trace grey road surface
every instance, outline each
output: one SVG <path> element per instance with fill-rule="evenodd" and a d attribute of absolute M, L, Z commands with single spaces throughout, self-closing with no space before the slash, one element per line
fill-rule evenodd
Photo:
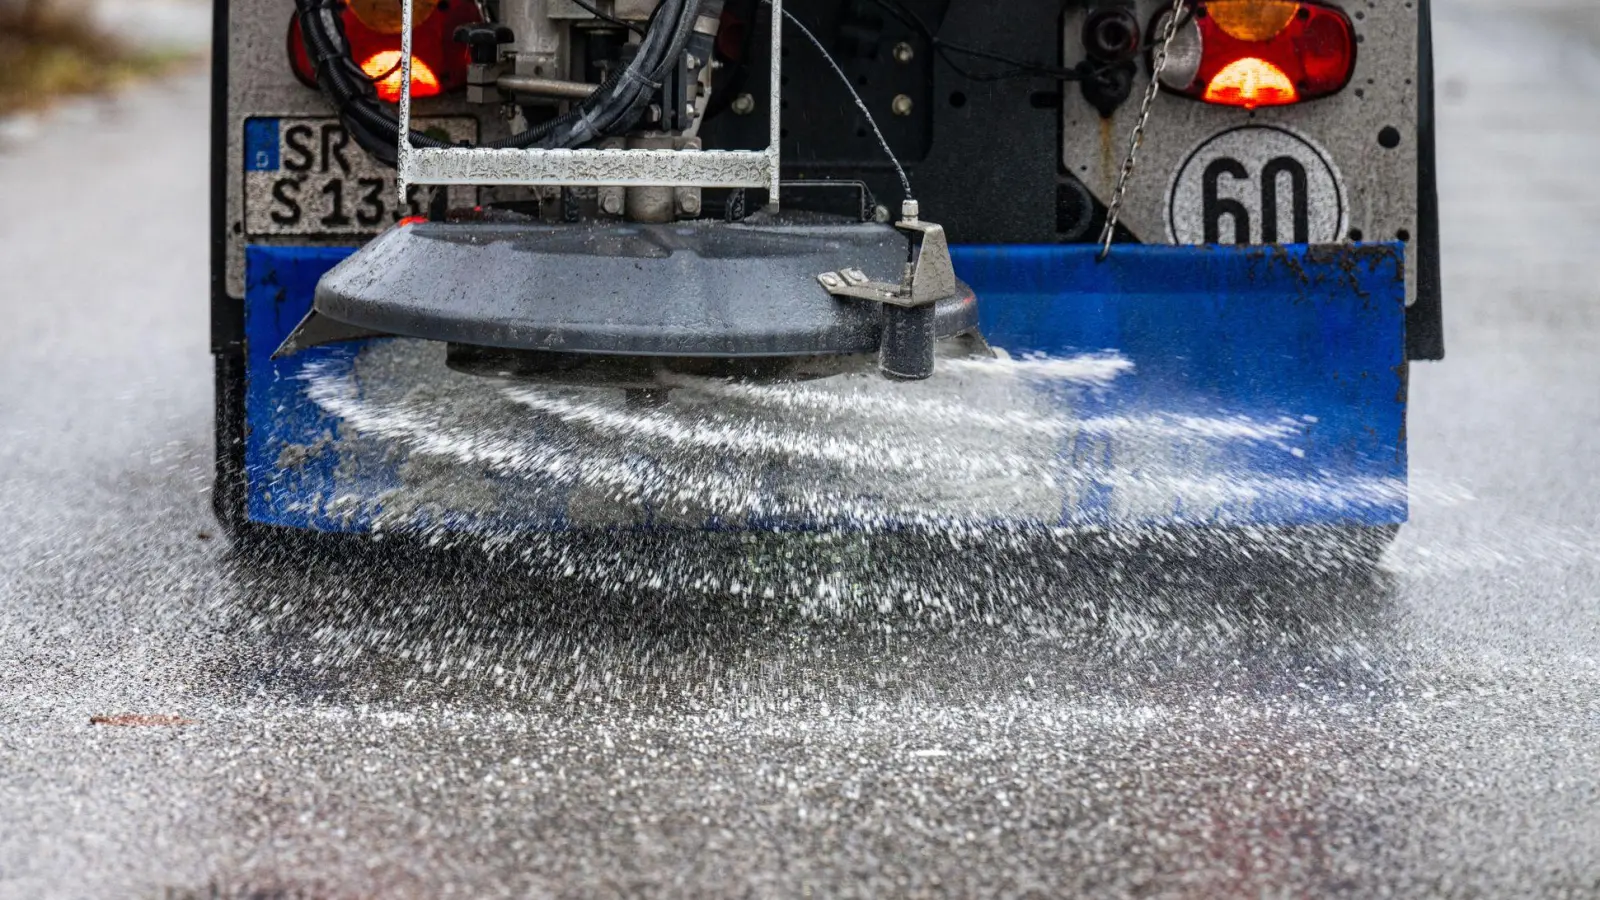
<path fill-rule="evenodd" d="M 1171 573 L 1064 573 L 1014 554 L 990 573 L 962 574 L 978 551 L 871 558 L 848 546 L 811 546 L 799 562 L 761 546 L 629 555 L 596 549 L 574 563 L 453 568 L 445 561 L 268 558 L 230 552 L 208 515 L 211 373 L 206 347 L 206 86 L 199 74 L 142 90 L 89 115 L 51 120 L 32 143 L 0 156 L 0 321 L 0 897 L 981 896 L 1600 895 L 1600 174 L 1600 29 L 1591 3 L 1440 3 L 1442 186 L 1451 360 L 1413 375 L 1414 518 L 1375 581 L 1301 586 L 1199 583 Z M 809 578 L 820 601 L 778 608 L 742 587 Z M 110 715 L 179 716 L 188 724 L 121 727 L 89 724 Z"/>

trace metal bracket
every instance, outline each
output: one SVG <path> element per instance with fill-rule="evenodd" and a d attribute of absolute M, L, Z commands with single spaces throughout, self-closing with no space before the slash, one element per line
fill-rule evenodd
<path fill-rule="evenodd" d="M 906 308 L 931 305 L 956 294 L 958 287 L 944 226 L 920 220 L 916 201 L 908 201 L 903 208 L 903 219 L 895 223 L 896 228 L 907 234 L 911 244 L 909 260 L 901 281 L 897 284 L 872 280 L 857 267 L 819 274 L 818 281 L 832 296 L 860 299 Z"/>
<path fill-rule="evenodd" d="M 383 332 L 342 322 L 320 313 L 313 308 L 304 316 L 300 322 L 274 351 L 271 358 L 275 360 L 293 355 L 311 347 L 332 343 L 370 338 L 392 336 Z"/>
<path fill-rule="evenodd" d="M 832 297 L 866 300 L 883 304 L 882 332 L 879 349 L 880 371 L 893 380 L 922 380 L 933 375 L 936 352 L 935 308 L 938 302 L 956 295 L 960 291 L 943 226 L 921 220 L 916 200 L 906 200 L 902 207 L 902 218 L 894 226 L 908 236 L 911 251 L 900 284 L 873 281 L 858 267 L 818 274 L 818 281 Z"/>

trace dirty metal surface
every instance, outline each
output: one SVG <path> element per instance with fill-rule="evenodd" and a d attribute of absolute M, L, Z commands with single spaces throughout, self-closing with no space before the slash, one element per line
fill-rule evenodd
<path fill-rule="evenodd" d="M 1417 234 L 1417 3 L 1392 2 L 1347 4 L 1359 43 L 1352 84 L 1333 96 L 1293 106 L 1247 110 L 1206 104 L 1164 91 L 1157 97 L 1121 221 L 1140 242 L 1191 244 L 1206 239 L 1201 184 L 1207 166 L 1220 160 L 1235 162 L 1241 175 L 1219 179 L 1219 199 L 1237 201 L 1248 211 L 1250 243 L 1276 243 L 1263 239 L 1263 169 L 1274 160 L 1291 158 L 1305 174 L 1310 229 L 1304 238 L 1282 235 L 1283 242 L 1392 241 Z M 1104 204 L 1111 198 L 1148 79 L 1148 64 L 1140 63 L 1131 99 L 1106 120 L 1070 84 L 1063 94 L 1062 164 Z M 1068 66 L 1084 58 L 1082 30 L 1086 6 L 1071 3 L 1062 18 Z M 1138 19 L 1146 27 L 1169 3 L 1164 0 L 1138 0 Z M 1403 138 L 1396 147 L 1384 147 L 1379 134 L 1392 126 Z M 1233 222 L 1223 215 L 1224 241 L 1233 241 Z M 1288 196 L 1280 193 L 1279 205 L 1289 210 Z"/>
<path fill-rule="evenodd" d="M 1099 265 L 1092 247 L 958 247 L 957 274 L 976 280 L 983 333 L 1010 358 L 983 366 L 947 362 L 927 385 L 882 385 L 873 374 L 774 389 L 685 378 L 658 410 L 630 410 L 621 391 L 508 383 L 447 372 L 440 347 L 391 340 L 337 345 L 274 361 L 268 357 L 308 309 L 317 280 L 350 252 L 331 248 L 252 247 L 247 305 L 250 515 L 259 522 L 325 530 L 426 529 L 545 530 L 578 524 L 762 529 L 826 526 L 882 527 L 933 521 L 1059 525 L 1146 525 L 1209 522 L 1256 525 L 1392 524 L 1407 517 L 1402 263 L 1399 248 L 1135 248 Z"/>

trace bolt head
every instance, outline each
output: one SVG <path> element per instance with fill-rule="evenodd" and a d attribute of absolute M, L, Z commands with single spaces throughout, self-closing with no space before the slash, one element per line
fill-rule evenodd
<path fill-rule="evenodd" d="M 754 111 L 756 105 L 754 97 L 748 93 L 741 93 L 733 100 L 730 108 L 736 115 L 749 115 Z"/>
<path fill-rule="evenodd" d="M 910 43 L 902 41 L 896 44 L 893 50 L 894 59 L 899 63 L 904 64 L 910 63 L 915 57 L 915 49 Z"/>
<path fill-rule="evenodd" d="M 905 94 L 899 94 L 894 97 L 891 104 L 891 108 L 894 115 L 903 117 L 908 116 L 912 113 L 914 106 L 912 98 Z"/>
<path fill-rule="evenodd" d="M 837 274 L 829 272 L 819 275 L 819 281 L 826 287 L 832 289 L 843 286 L 843 281 Z"/>
<path fill-rule="evenodd" d="M 920 207 L 919 202 L 913 199 L 908 199 L 902 202 L 901 218 L 905 220 L 914 222 L 920 219 Z"/>
<path fill-rule="evenodd" d="M 615 193 L 606 193 L 602 200 L 601 207 L 603 212 L 609 215 L 620 215 L 622 212 L 622 198 Z"/>

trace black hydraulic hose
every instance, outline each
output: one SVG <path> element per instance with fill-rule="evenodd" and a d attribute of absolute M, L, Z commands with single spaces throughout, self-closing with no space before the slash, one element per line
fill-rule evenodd
<path fill-rule="evenodd" d="M 373 82 L 356 65 L 351 57 L 338 7 L 330 0 L 295 0 L 308 55 L 317 72 L 317 84 L 334 104 L 352 136 L 360 146 L 375 158 L 391 166 L 396 164 L 399 122 L 380 105 Z M 413 146 L 431 148 L 449 146 L 425 134 L 412 131 Z"/>
<path fill-rule="evenodd" d="M 561 148 L 577 147 L 601 137 L 619 134 L 633 127 L 643 115 L 652 97 L 681 56 L 692 34 L 701 0 L 664 0 L 630 64 L 614 73 L 587 99 L 562 116 L 521 135 L 498 142 L 494 146 Z M 533 131 L 543 132 L 535 137 Z"/>
<path fill-rule="evenodd" d="M 507 138 L 481 145 L 487 148 L 572 148 L 628 130 L 643 116 L 652 97 L 688 45 L 700 5 L 699 0 L 664 0 L 630 64 L 613 73 L 586 99 L 565 114 Z M 316 69 L 318 84 L 334 104 L 356 142 L 377 159 L 390 165 L 396 164 L 399 120 L 381 104 L 371 78 L 359 69 L 351 57 L 337 0 L 295 0 L 308 54 Z M 410 133 L 411 146 L 427 149 L 445 148 L 452 145 L 414 130 Z"/>
<path fill-rule="evenodd" d="M 691 37 L 699 8 L 699 0 L 665 0 L 657 12 L 657 21 L 648 31 L 631 63 L 613 75 L 585 101 L 566 115 L 553 121 L 555 132 L 539 144 L 548 147 L 573 147 L 589 143 L 597 138 L 622 132 L 633 126 L 645 112 L 650 100 L 679 60 Z M 659 26 L 666 21 L 674 25 L 669 31 Z"/>

